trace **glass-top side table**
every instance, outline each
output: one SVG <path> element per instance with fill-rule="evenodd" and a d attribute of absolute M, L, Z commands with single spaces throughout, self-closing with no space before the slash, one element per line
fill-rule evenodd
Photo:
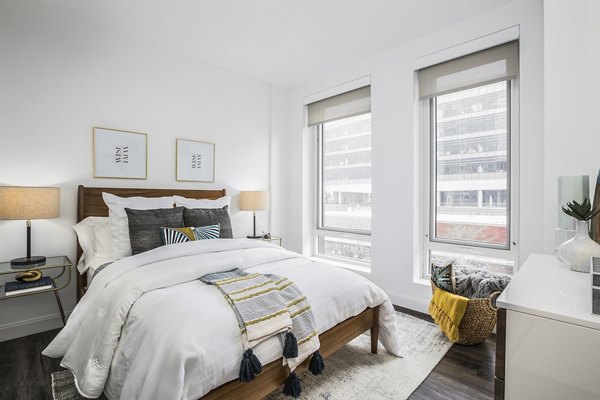
<path fill-rule="evenodd" d="M 53 292 L 64 324 L 66 324 L 66 319 L 58 291 L 63 289 L 68 286 L 71 280 L 71 271 L 72 263 L 67 256 L 57 256 L 53 257 L 47 257 L 46 262 L 40 264 L 27 266 L 27 268 L 17 268 L 11 265 L 10 261 L 0 263 L 0 276 L 7 275 L 12 275 L 14 278 L 6 280 L 14 280 L 16 275 L 22 272 L 34 270 L 40 271 L 42 275 L 50 277 L 52 281 L 52 288 L 41 290 L 6 296 L 4 283 L 0 287 L 0 300 L 5 300 L 24 296 L 37 295 L 42 293 Z M 63 285 L 57 286 L 57 281 L 66 274 Z"/>

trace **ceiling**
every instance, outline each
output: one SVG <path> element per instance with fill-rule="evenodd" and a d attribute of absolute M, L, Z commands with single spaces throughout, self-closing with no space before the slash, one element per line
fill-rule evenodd
<path fill-rule="evenodd" d="M 61 12 L 105 28 L 116 30 L 252 77 L 283 86 L 293 86 L 422 35 L 452 24 L 507 2 L 507 0 L 153 0 L 55 0 L 44 4 L 60 8 Z"/>

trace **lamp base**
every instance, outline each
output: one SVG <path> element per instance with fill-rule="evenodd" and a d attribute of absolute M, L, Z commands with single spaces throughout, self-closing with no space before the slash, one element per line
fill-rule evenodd
<path fill-rule="evenodd" d="M 262 236 L 258 236 L 248 235 L 247 238 L 252 239 L 258 239 L 262 238 Z"/>
<path fill-rule="evenodd" d="M 46 257 L 44 256 L 33 256 L 31 257 L 24 257 L 18 258 L 11 260 L 11 267 L 18 268 L 28 268 L 31 266 L 37 266 L 45 263 L 46 261 Z"/>

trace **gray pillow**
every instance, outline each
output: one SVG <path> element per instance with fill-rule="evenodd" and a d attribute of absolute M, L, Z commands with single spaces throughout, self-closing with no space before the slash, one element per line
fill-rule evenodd
<path fill-rule="evenodd" d="M 160 227 L 179 228 L 184 227 L 183 210 L 183 206 L 174 208 L 139 210 L 125 208 L 128 219 L 130 240 L 133 255 L 147 251 L 163 245 L 160 233 Z"/>
<path fill-rule="evenodd" d="M 233 238 L 230 216 L 229 217 L 228 206 L 224 206 L 223 208 L 210 208 L 206 209 L 198 208 L 185 208 L 183 214 L 185 226 L 194 226 L 196 227 L 220 224 L 220 238 Z"/>

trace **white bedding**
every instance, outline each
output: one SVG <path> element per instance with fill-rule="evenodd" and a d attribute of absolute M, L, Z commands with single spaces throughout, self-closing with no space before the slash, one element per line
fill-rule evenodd
<path fill-rule="evenodd" d="M 42 353 L 52 357 L 64 357 L 60 364 L 74 372 L 78 389 L 83 396 L 95 399 L 104 391 L 109 399 L 197 399 L 216 387 L 237 378 L 242 354 L 241 337 L 235 317 L 226 301 L 215 287 L 203 284 L 197 278 L 209 272 L 224 271 L 237 267 L 252 272 L 273 273 L 293 280 L 309 299 L 320 334 L 369 307 L 380 305 L 380 340 L 387 350 L 398 356 L 399 347 L 393 307 L 384 292 L 369 281 L 354 273 L 325 264 L 312 262 L 301 256 L 262 241 L 243 239 L 198 241 L 166 246 L 114 262 L 95 277 L 88 291 L 72 313 L 66 326 Z M 272 338 L 253 349 L 264 365 L 281 357 L 282 350 L 278 338 Z"/>
<path fill-rule="evenodd" d="M 115 260 L 108 258 L 102 259 L 98 258 L 88 266 L 85 272 L 87 279 L 87 285 L 90 285 L 95 275 L 100 271 L 105 268 L 107 264 L 114 262 Z"/>

